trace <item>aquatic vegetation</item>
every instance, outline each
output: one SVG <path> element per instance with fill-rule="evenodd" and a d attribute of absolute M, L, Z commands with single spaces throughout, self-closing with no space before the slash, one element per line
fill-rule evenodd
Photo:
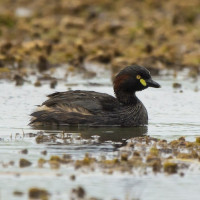
<path fill-rule="evenodd" d="M 111 153 L 101 151 L 101 154 L 85 153 L 84 157 L 81 152 L 78 158 L 68 152 L 65 154 L 65 149 L 70 149 L 71 147 L 83 151 L 85 146 L 93 147 L 100 144 L 98 141 L 101 137 L 92 136 L 93 140 L 95 138 L 96 143 L 91 143 L 91 138 L 82 138 L 84 137 L 63 132 L 47 134 L 41 131 L 35 134 L 24 134 L 24 138 L 30 137 L 35 141 L 42 136 L 49 139 L 40 139 L 39 143 L 35 144 L 39 149 L 42 145 L 47 150 L 41 151 L 35 154 L 35 158 L 30 161 L 26 159 L 19 159 L 20 165 L 15 165 L 13 161 L 5 162 L 1 163 L 2 168 L 18 167 L 23 169 L 15 169 L 16 170 L 21 170 L 13 174 L 17 177 L 56 177 L 59 179 L 67 179 L 75 184 L 81 180 L 81 177 L 88 176 L 93 173 L 95 176 L 101 174 L 107 176 L 113 176 L 110 178 L 115 178 L 115 175 L 126 176 L 130 174 L 131 177 L 142 177 L 155 174 L 166 177 L 176 174 L 184 179 L 184 175 L 190 173 L 195 169 L 197 173 L 199 172 L 200 148 L 198 141 L 198 136 L 194 142 L 189 141 L 184 137 L 177 138 L 176 140 L 169 141 L 147 136 L 131 138 L 127 140 L 127 142 L 117 146 L 111 142 L 106 144 L 113 145 L 113 149 L 110 148 Z M 36 197 L 39 199 L 48 199 L 50 194 L 46 191 L 45 193 L 36 190 L 44 190 L 36 187 L 29 189 L 29 197 L 34 199 L 33 195 L 41 195 Z M 80 189 L 79 186 L 69 190 L 72 197 L 82 196 L 86 199 L 89 199 L 84 188 Z M 26 151 L 26 149 L 22 149 L 18 153 L 20 157 L 23 151 L 29 154 L 22 154 L 27 157 L 31 155 L 33 150 Z M 20 196 L 25 194 L 25 190 L 19 190 L 19 193 L 14 191 L 13 195 Z M 32 164 L 31 171 L 33 170 L 33 174 L 22 168 L 31 166 Z M 56 151 L 52 153 L 52 149 L 59 149 L 57 154 Z M 51 190 L 52 196 L 56 193 L 52 190 Z M 105 147 L 106 142 L 100 145 Z M 63 149 L 63 153 L 58 152 Z"/>
<path fill-rule="evenodd" d="M 22 168 L 31 166 L 32 164 L 29 160 L 22 158 L 21 160 L 20 158 L 19 165 L 21 168 Z"/>
<path fill-rule="evenodd" d="M 169 174 L 177 173 L 181 170 L 190 166 L 188 165 L 198 162 L 200 153 L 200 148 L 198 142 L 198 137 L 196 138 L 196 142 L 190 142 L 185 139 L 185 137 L 181 137 L 175 140 L 169 142 L 166 140 L 161 140 L 147 136 L 143 137 L 137 137 L 130 139 L 128 143 L 122 146 L 118 147 L 119 154 L 111 159 L 108 159 L 104 156 L 100 158 L 95 158 L 87 153 L 83 159 L 74 160 L 70 155 L 64 155 L 63 157 L 57 156 L 51 156 L 48 162 L 51 163 L 52 161 L 53 168 L 59 168 L 59 166 L 64 164 L 73 165 L 75 169 L 88 168 L 88 170 L 93 170 L 98 168 L 102 169 L 106 173 L 114 173 L 115 171 L 128 172 L 133 172 L 138 168 L 144 171 L 149 168 L 152 169 L 152 172 L 157 173 L 167 172 Z M 62 140 L 64 139 L 62 135 L 56 135 L 54 143 L 56 143 L 56 140 Z M 38 165 L 41 166 L 46 162 L 43 158 L 38 161 Z M 81 137 L 77 140 L 83 140 Z M 87 143 L 86 139 L 84 144 Z M 71 141 L 76 143 L 75 141 L 71 140 Z M 91 142 L 88 140 L 89 144 Z M 181 164 L 185 163 L 185 165 Z M 56 144 L 59 145 L 59 143 Z"/>
<path fill-rule="evenodd" d="M 48 200 L 49 198 L 49 192 L 47 190 L 38 188 L 30 188 L 28 192 L 29 198 L 32 199 L 33 199 Z"/>
<path fill-rule="evenodd" d="M 84 198 L 86 194 L 85 190 L 81 187 L 79 185 L 79 187 L 72 189 L 72 194 L 74 197 L 75 198 L 79 198 L 83 199 Z"/>
<path fill-rule="evenodd" d="M 14 191 L 13 194 L 15 196 L 23 196 L 24 193 L 20 191 Z"/>
<path fill-rule="evenodd" d="M 43 166 L 46 162 L 46 160 L 42 158 L 41 157 L 38 161 L 38 167 L 40 168 L 44 167 Z"/>
<path fill-rule="evenodd" d="M 24 149 L 20 151 L 22 152 L 20 153 L 24 154 L 28 154 L 28 150 L 26 149 Z"/>
<path fill-rule="evenodd" d="M 196 139 L 196 143 L 200 144 L 200 137 L 197 137 Z"/>
<path fill-rule="evenodd" d="M 60 167 L 60 162 L 56 160 L 49 160 L 49 164 L 52 170 L 53 169 L 59 169 Z"/>
<path fill-rule="evenodd" d="M 110 65 L 113 71 L 113 73 L 126 65 L 137 63 L 148 66 L 152 73 L 157 73 L 161 70 L 167 68 L 172 68 L 176 69 L 186 67 L 191 67 L 191 76 L 196 76 L 200 73 L 198 69 L 199 63 L 199 30 L 195 28 L 199 22 L 199 11 L 200 5 L 197 0 L 190 2 L 174 0 L 158 3 L 155 1 L 136 1 L 133 6 L 131 1 L 123 0 L 109 2 L 105 0 L 101 1 L 83 1 L 75 0 L 71 6 L 71 1 L 53 1 L 47 5 L 45 0 L 39 2 L 26 2 L 26 14 L 22 17 L 19 13 L 19 9 L 24 6 L 22 1 L 16 1 L 14 7 L 11 1 L 4 1 L 0 2 L 1 9 L 0 22 L 0 34 L 2 39 L 0 43 L 0 78 L 12 79 L 16 73 L 23 78 L 35 72 L 44 73 L 64 63 L 71 65 L 78 72 L 87 72 L 85 66 L 87 62 L 96 62 Z M 42 13 L 40 10 L 41 7 L 45 7 Z M 9 6 L 9 13 L 7 9 Z"/>
<path fill-rule="evenodd" d="M 14 27 L 16 23 L 16 19 L 14 15 L 6 14 L 1 14 L 0 17 L 0 26 L 4 26 L 8 28 L 13 28 Z"/>
<path fill-rule="evenodd" d="M 76 160 L 75 163 L 75 168 L 77 169 L 84 166 L 89 166 L 96 161 L 96 159 L 89 156 L 89 154 L 86 154 L 84 158 L 81 160 Z"/>
<path fill-rule="evenodd" d="M 164 171 L 170 174 L 177 173 L 178 165 L 175 163 L 169 162 L 165 162 L 164 165 Z"/>
<path fill-rule="evenodd" d="M 181 88 L 183 86 L 179 83 L 173 83 L 173 88 Z"/>

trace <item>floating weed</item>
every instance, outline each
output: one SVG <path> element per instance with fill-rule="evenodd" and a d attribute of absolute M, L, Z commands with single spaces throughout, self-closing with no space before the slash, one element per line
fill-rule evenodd
<path fill-rule="evenodd" d="M 41 157 L 38 161 L 38 167 L 40 168 L 44 167 L 43 166 L 46 162 L 46 160 L 42 158 Z"/>
<path fill-rule="evenodd" d="M 166 161 L 163 166 L 164 170 L 164 172 L 166 172 L 170 174 L 172 174 L 177 173 L 178 167 L 179 166 L 175 163 Z"/>
<path fill-rule="evenodd" d="M 155 138 L 144 136 L 146 137 L 138 137 L 130 139 L 129 142 L 124 143 L 124 146 L 120 146 L 115 149 L 118 153 L 113 155 L 113 157 L 108 159 L 104 154 L 99 157 L 94 157 L 88 153 L 81 159 L 75 159 L 69 154 L 63 154 L 62 156 L 56 155 L 51 155 L 49 159 L 39 158 L 36 165 L 40 168 L 44 167 L 45 163 L 49 164 L 50 168 L 59 170 L 61 166 L 64 167 L 72 166 L 76 169 L 84 168 L 84 170 L 94 171 L 96 169 L 102 170 L 104 172 L 110 174 L 114 173 L 116 171 L 132 173 L 136 170 L 140 169 L 139 170 L 144 172 L 148 169 L 152 169 L 153 173 L 160 173 L 165 172 L 169 174 L 172 174 L 177 172 L 180 173 L 180 170 L 186 170 L 192 164 L 198 165 L 200 158 L 200 148 L 199 137 L 197 137 L 195 142 L 186 141 L 185 137 L 181 137 L 175 140 L 169 142 L 166 140 L 159 140 Z M 54 134 L 48 135 L 42 132 L 33 135 L 35 136 L 37 141 L 37 146 L 44 142 L 48 142 L 48 145 L 52 143 L 55 145 L 63 144 L 62 140 L 65 141 L 69 139 L 73 139 L 70 134 Z M 32 162 L 26 159 L 22 158 L 19 162 L 19 167 L 23 168 L 32 165 Z M 83 140 L 81 136 L 77 136 L 79 137 L 74 139 L 81 142 Z M 25 154 L 28 153 L 27 149 L 20 150 L 20 152 Z M 3 163 L 2 166 L 4 167 L 8 167 L 11 165 L 8 163 Z M 42 155 L 46 155 L 46 150 L 43 152 L 42 150 Z M 29 136 L 33 137 L 32 134 L 24 134 Z M 91 144 L 91 138 L 87 141 Z M 76 179 L 72 175 L 71 180 Z M 85 140 L 86 144 L 87 142 L 86 138 Z M 77 142 L 73 143 L 77 145 Z"/>
<path fill-rule="evenodd" d="M 47 190 L 38 188 L 30 188 L 28 192 L 29 198 L 32 199 L 33 199 L 48 200 L 49 198 L 49 194 Z"/>
<path fill-rule="evenodd" d="M 196 137 L 196 143 L 199 144 L 200 144 L 200 137 Z"/>
<path fill-rule="evenodd" d="M 156 147 L 152 147 L 150 150 L 150 154 L 156 156 L 158 156 L 159 152 L 159 151 Z"/>
<path fill-rule="evenodd" d="M 31 163 L 29 160 L 22 158 L 21 158 L 19 162 L 20 169 L 21 168 L 28 167 L 32 165 L 32 161 Z"/>
<path fill-rule="evenodd" d="M 49 164 L 52 170 L 53 169 L 59 169 L 60 167 L 60 162 L 56 160 L 51 160 L 50 159 Z"/>
<path fill-rule="evenodd" d="M 22 192 L 17 190 L 13 192 L 13 195 L 16 196 L 23 196 L 25 194 Z"/>
<path fill-rule="evenodd" d="M 14 18 L 14 16 L 7 14 L 1 14 L 0 17 L 0 24 L 1 26 L 5 26 L 9 28 L 13 28 L 15 26 L 16 22 L 16 18 Z"/>

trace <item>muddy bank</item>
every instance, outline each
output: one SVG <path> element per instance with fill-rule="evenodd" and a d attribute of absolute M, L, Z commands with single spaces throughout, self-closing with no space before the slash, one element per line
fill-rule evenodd
<path fill-rule="evenodd" d="M 174 69 L 188 67 L 192 68 L 191 76 L 197 76 L 199 72 L 199 68 L 200 32 L 198 28 L 200 21 L 199 11 L 200 7 L 199 1 L 195 0 L 181 2 L 177 0 L 173 1 L 159 2 L 155 0 L 135 1 L 126 0 L 110 1 L 105 0 L 101 1 L 94 1 L 88 0 L 84 1 L 76 0 L 72 2 L 67 0 L 49 1 L 44 0 L 31 2 L 25 0 L 15 1 L 8 0 L 0 2 L 1 11 L 0 18 L 0 32 L 1 36 L 0 45 L 0 78 L 15 80 L 19 86 L 27 76 L 38 72 L 43 74 L 47 71 L 52 71 L 64 63 L 70 65 L 69 71 L 78 72 L 87 72 L 85 66 L 87 62 L 95 62 L 110 66 L 114 73 L 126 65 L 136 63 L 142 64 L 146 66 L 156 75 L 160 70 L 167 68 L 172 68 Z M 96 74 L 88 74 L 92 77 Z"/>

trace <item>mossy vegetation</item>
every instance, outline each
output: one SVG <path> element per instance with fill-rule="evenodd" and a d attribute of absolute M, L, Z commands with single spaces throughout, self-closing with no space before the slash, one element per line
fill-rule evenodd
<path fill-rule="evenodd" d="M 163 166 L 164 167 L 164 171 L 170 174 L 177 173 L 178 165 L 175 163 L 169 162 L 165 162 Z"/>
<path fill-rule="evenodd" d="M 193 76 L 198 75 L 200 61 L 199 58 L 199 50 L 200 32 L 197 28 L 199 23 L 200 2 L 198 0 L 188 1 L 182 1 L 174 0 L 159 2 L 156 0 L 132 1 L 128 0 L 108 1 L 107 0 L 97 1 L 88 0 L 84 1 L 76 0 L 72 2 L 68 0 L 52 1 L 47 3 L 45 0 L 37 1 L 20 0 L 14 2 L 10 0 L 0 2 L 1 9 L 0 22 L 0 32 L 1 36 L 0 47 L 0 78 L 6 78 L 11 79 L 17 73 L 23 77 L 29 75 L 31 71 L 38 71 L 43 73 L 64 63 L 68 64 L 73 67 L 76 71 L 85 71 L 84 65 L 88 62 L 96 62 L 108 65 L 112 68 L 114 73 L 128 64 L 137 63 L 141 65 L 146 65 L 152 72 L 157 73 L 160 69 L 191 67 Z M 20 8 L 26 9 L 21 12 Z"/>
<path fill-rule="evenodd" d="M 31 166 L 32 164 L 29 160 L 22 158 L 21 158 L 19 162 L 19 166 L 22 168 Z"/>
<path fill-rule="evenodd" d="M 109 159 L 104 156 L 99 158 L 95 158 L 91 155 L 87 153 L 85 155 L 82 159 L 74 160 L 71 156 L 67 154 L 62 157 L 56 155 L 49 158 L 49 160 L 39 159 L 38 164 L 39 167 L 43 167 L 44 163 L 48 162 L 51 169 L 58 169 L 62 165 L 73 165 L 75 169 L 86 168 L 93 170 L 97 168 L 101 169 L 106 173 L 111 174 L 116 171 L 127 172 L 133 173 L 135 169 L 139 169 L 145 171 L 150 168 L 155 173 L 160 173 L 165 172 L 169 174 L 178 173 L 179 170 L 186 169 L 193 163 L 198 163 L 200 159 L 200 147 L 198 141 L 198 137 L 196 138 L 196 142 L 191 142 L 186 140 L 185 137 L 181 137 L 176 140 L 170 141 L 153 138 L 148 136 L 138 137 L 130 139 L 130 142 L 123 146 L 118 149 L 118 155 L 113 156 L 113 158 Z M 54 137 L 60 141 L 66 138 L 59 134 L 54 136 Z M 77 140 L 81 140 L 81 136 L 74 140 L 75 144 Z M 88 142 L 85 140 L 85 144 Z M 54 142 L 56 143 L 56 139 Z M 90 142 L 90 140 L 87 141 Z"/>
<path fill-rule="evenodd" d="M 28 192 L 29 198 L 29 199 L 33 199 L 48 200 L 49 198 L 49 194 L 47 190 L 39 188 L 33 187 L 34 188 L 30 188 Z"/>

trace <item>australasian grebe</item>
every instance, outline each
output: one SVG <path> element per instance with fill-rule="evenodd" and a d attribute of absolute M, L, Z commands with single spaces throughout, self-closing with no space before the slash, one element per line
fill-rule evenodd
<path fill-rule="evenodd" d="M 137 65 L 133 65 L 125 68 L 117 74 L 113 82 L 114 91 L 116 96 L 116 98 L 110 95 L 104 93 L 100 93 L 92 91 L 82 91 L 78 90 L 76 91 L 58 92 L 48 95 L 49 99 L 42 104 L 36 111 L 31 114 L 32 118 L 30 123 L 32 126 L 45 125 L 77 125 L 104 126 L 116 126 L 114 125 L 123 126 L 142 126 L 148 124 L 148 116 L 147 111 L 142 102 L 136 97 L 135 92 L 140 91 L 149 87 L 159 88 L 161 86 L 151 79 L 150 72 L 145 68 Z"/>

